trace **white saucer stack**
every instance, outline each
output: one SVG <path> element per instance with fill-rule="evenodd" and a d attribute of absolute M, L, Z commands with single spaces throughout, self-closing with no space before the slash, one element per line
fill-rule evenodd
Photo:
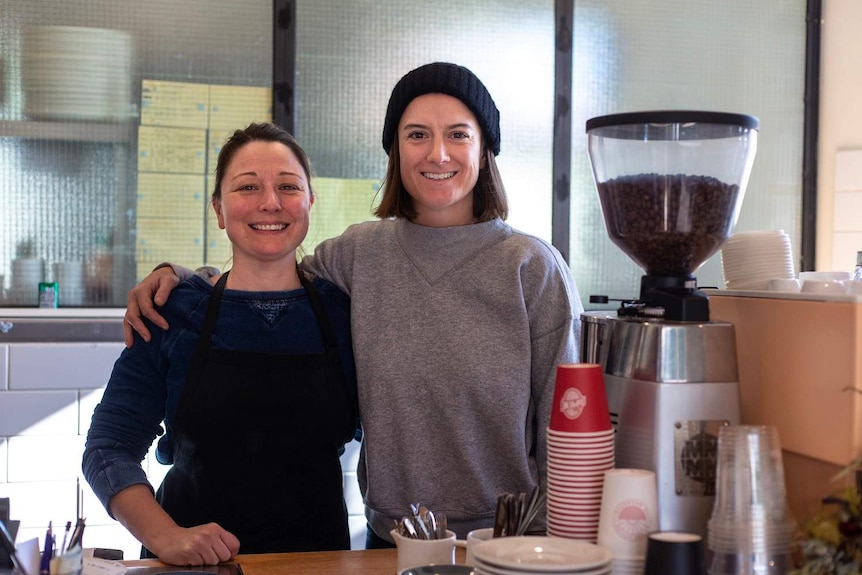
<path fill-rule="evenodd" d="M 42 258 L 26 257 L 12 260 L 10 284 L 10 288 L 7 294 L 7 300 L 10 305 L 29 306 L 36 306 L 39 302 L 39 283 L 45 282 L 45 263 Z"/>
<path fill-rule="evenodd" d="M 796 277 L 794 267 L 790 238 L 781 230 L 742 232 L 732 235 L 721 247 L 721 263 L 726 288 L 730 290 L 769 290 L 769 280 L 781 278 L 791 279 Z"/>
<path fill-rule="evenodd" d="M 127 33 L 116 30 L 69 26 L 31 26 L 22 30 L 22 81 L 24 96 L 24 114 L 30 118 L 40 120 L 106 121 L 126 119 L 132 115 L 132 82 L 133 50 L 132 37 Z"/>
<path fill-rule="evenodd" d="M 474 547 L 473 556 L 475 562 L 474 571 L 476 575 L 606 575 L 612 572 L 613 554 L 605 548 L 587 542 L 553 537 L 523 536 L 496 538 L 481 542 Z"/>

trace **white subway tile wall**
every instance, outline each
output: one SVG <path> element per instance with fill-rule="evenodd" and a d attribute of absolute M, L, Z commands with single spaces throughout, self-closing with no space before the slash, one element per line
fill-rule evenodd
<path fill-rule="evenodd" d="M 43 539 L 49 521 L 57 526 L 74 519 L 77 511 L 77 480 L 80 476 L 82 450 L 93 410 L 100 400 L 114 363 L 123 348 L 123 343 L 0 343 L 0 497 L 10 497 L 12 518 L 22 521 L 17 540 Z M 83 493 L 82 514 L 87 520 L 84 546 L 121 549 L 126 558 L 138 558 L 141 546 L 126 530 L 110 517 L 82 478 L 80 484 Z M 359 442 L 348 444 L 342 459 L 345 496 L 350 516 L 353 549 L 364 548 L 366 523 L 355 471 L 358 462 Z M 143 463 L 153 486 L 159 486 L 169 467 L 157 463 L 151 449 Z"/>
<path fill-rule="evenodd" d="M 4 391 L 8 389 L 8 355 L 9 351 L 7 345 L 0 345 L 0 392 Z M 2 289 L 2 284 L 0 284 L 0 289 Z M 0 432 L 0 436 L 3 436 L 2 432 Z M 0 422 L 4 419 L 0 418 Z"/>

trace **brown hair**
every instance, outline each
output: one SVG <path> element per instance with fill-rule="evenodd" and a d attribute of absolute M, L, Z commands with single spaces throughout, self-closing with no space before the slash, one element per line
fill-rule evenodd
<path fill-rule="evenodd" d="M 238 150 L 247 144 L 255 141 L 274 142 L 281 143 L 293 152 L 305 173 L 311 195 L 314 196 L 314 192 L 311 188 L 311 179 L 313 175 L 313 168 L 306 152 L 291 134 L 279 126 L 271 123 L 253 123 L 245 128 L 236 130 L 226 141 L 219 153 L 215 173 L 215 181 L 212 199 L 220 199 L 221 195 L 220 188 L 228 165 Z"/>
<path fill-rule="evenodd" d="M 504 221 L 508 215 L 508 202 L 501 176 L 497 167 L 493 152 L 483 147 L 485 166 L 480 169 L 476 185 L 472 191 L 473 199 L 473 215 L 477 222 L 484 222 L 498 217 Z M 374 215 L 380 218 L 388 218 L 393 217 L 414 220 L 417 214 L 413 201 L 403 184 L 400 171 L 400 152 L 397 143 L 390 150 L 387 171 L 382 183 L 383 196 L 379 205 L 374 211 Z"/>

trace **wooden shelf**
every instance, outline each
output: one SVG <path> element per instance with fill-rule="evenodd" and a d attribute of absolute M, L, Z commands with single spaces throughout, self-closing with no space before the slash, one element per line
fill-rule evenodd
<path fill-rule="evenodd" d="M 110 143 L 129 143 L 134 140 L 137 129 L 137 119 L 113 123 L 43 121 L 32 121 L 0 120 L 0 137 L 7 137 L 44 140 Z"/>

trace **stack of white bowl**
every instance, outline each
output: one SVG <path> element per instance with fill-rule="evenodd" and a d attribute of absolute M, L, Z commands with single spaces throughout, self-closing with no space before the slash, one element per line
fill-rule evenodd
<path fill-rule="evenodd" d="M 22 82 L 24 94 L 24 112 L 29 118 L 45 120 L 108 121 L 128 118 L 132 110 L 132 37 L 127 33 L 115 30 L 68 26 L 31 26 L 22 31 Z"/>
<path fill-rule="evenodd" d="M 791 279 L 796 277 L 794 269 L 793 256 L 790 239 L 782 230 L 743 232 L 734 234 L 721 247 L 721 263 L 726 288 L 732 290 L 767 290 L 771 279 L 784 278 Z"/>

